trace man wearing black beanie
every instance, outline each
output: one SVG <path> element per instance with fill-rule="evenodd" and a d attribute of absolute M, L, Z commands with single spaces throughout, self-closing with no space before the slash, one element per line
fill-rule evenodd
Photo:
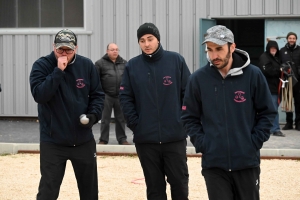
<path fill-rule="evenodd" d="M 173 200 L 188 200 L 188 182 L 189 178 L 186 153 L 187 137 L 181 122 L 181 108 L 187 82 L 190 72 L 183 57 L 177 53 L 164 50 L 160 42 L 160 34 L 158 28 L 152 23 L 145 23 L 137 29 L 137 37 L 142 53 L 134 58 L 130 59 L 126 65 L 121 84 L 119 96 L 122 109 L 127 122 L 127 126 L 133 131 L 133 139 L 136 149 L 144 174 L 147 187 L 147 200 L 167 200 L 166 189 L 166 176 L 171 190 L 171 196 Z"/>
<path fill-rule="evenodd" d="M 293 83 L 293 93 L 295 112 L 295 120 L 293 120 L 293 112 L 286 112 L 286 123 L 282 130 L 286 130 L 293 129 L 293 123 L 295 123 L 295 129 L 299 131 L 300 131 L 300 82 L 299 84 L 300 78 L 300 49 L 298 45 L 296 44 L 297 40 L 297 34 L 293 32 L 289 32 L 286 37 L 287 41 L 286 45 L 280 49 L 280 58 L 282 63 L 291 62 L 292 64 L 292 69 L 293 73 L 298 81 L 297 83 Z"/>

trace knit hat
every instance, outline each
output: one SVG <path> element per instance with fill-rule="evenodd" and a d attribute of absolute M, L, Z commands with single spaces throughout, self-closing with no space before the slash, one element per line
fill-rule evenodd
<path fill-rule="evenodd" d="M 297 34 L 293 32 L 289 32 L 286 37 L 287 40 L 290 35 L 294 35 L 296 38 L 297 40 Z"/>
<path fill-rule="evenodd" d="M 201 44 L 203 44 L 207 42 L 212 42 L 218 45 L 220 45 L 222 46 L 228 43 L 234 43 L 234 36 L 231 30 L 230 30 L 224 26 L 220 25 L 216 25 L 208 29 L 205 35 L 205 41 Z"/>
<path fill-rule="evenodd" d="M 143 24 L 139 27 L 137 31 L 137 34 L 138 42 L 139 40 L 143 35 L 147 34 L 151 34 L 156 37 L 159 42 L 160 40 L 160 34 L 158 28 L 152 23 L 145 23 Z"/>
<path fill-rule="evenodd" d="M 55 47 L 57 49 L 64 46 L 69 47 L 69 48 L 74 50 L 77 44 L 77 40 L 76 36 L 71 30 L 67 29 L 64 29 L 60 31 L 56 34 L 54 41 Z"/>

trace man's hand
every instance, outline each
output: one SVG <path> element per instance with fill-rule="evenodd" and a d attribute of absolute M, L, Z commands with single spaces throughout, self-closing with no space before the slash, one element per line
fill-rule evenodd
<path fill-rule="evenodd" d="M 98 120 L 96 114 L 87 114 L 86 117 L 89 118 L 89 123 L 88 124 L 84 124 L 80 123 L 80 126 L 87 128 L 92 128 L 93 125 L 97 122 L 98 122 Z"/>
<path fill-rule="evenodd" d="M 60 56 L 62 57 L 58 57 L 57 62 L 58 60 L 58 68 L 62 70 L 63 72 L 64 70 L 67 66 L 68 62 L 67 56 Z"/>

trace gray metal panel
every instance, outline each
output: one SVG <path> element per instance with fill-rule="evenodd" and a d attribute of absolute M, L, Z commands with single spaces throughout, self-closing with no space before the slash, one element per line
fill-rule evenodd
<path fill-rule="evenodd" d="M 140 14 L 140 20 L 141 24 L 145 22 L 154 22 L 155 24 L 155 19 L 154 17 L 155 13 L 155 9 L 153 9 L 154 4 L 155 6 L 156 1 L 148 0 L 140 0 L 140 8 L 139 6 Z"/>
<path fill-rule="evenodd" d="M 239 1 L 235 1 L 237 5 L 235 5 L 236 9 L 236 15 L 250 15 L 250 3 L 249 1 L 251 0 L 237 0 Z M 233 1 L 233 6 L 234 8 L 234 4 L 235 4 Z"/>
<path fill-rule="evenodd" d="M 272 15 L 277 14 L 277 10 L 278 4 L 277 6 L 277 1 L 271 0 L 265 0 L 265 7 L 264 5 L 265 11 L 265 15 Z M 290 0 L 286 0 L 284 1 L 288 1 Z"/>
<path fill-rule="evenodd" d="M 169 41 L 167 40 L 169 32 L 168 26 L 170 22 L 168 6 L 170 2 L 165 1 L 167 0 L 162 0 L 160 1 L 156 1 L 156 7 L 155 9 L 156 19 L 155 23 L 159 30 L 160 31 L 161 43 L 164 49 L 167 49 L 168 43 Z M 140 54 L 140 51 L 139 52 Z"/>
<path fill-rule="evenodd" d="M 14 47 L 15 51 L 14 56 L 13 63 L 14 61 L 13 68 L 15 79 L 14 86 L 14 90 L 15 102 L 14 100 L 15 114 L 18 115 L 25 115 L 26 113 L 26 104 L 28 103 L 25 98 L 28 85 L 28 80 L 28 75 L 26 78 L 26 65 L 25 67 L 26 61 L 26 56 L 27 51 L 25 51 L 26 46 L 25 45 L 25 36 L 23 35 L 17 35 L 15 36 Z"/>
<path fill-rule="evenodd" d="M 101 55 L 102 57 L 104 45 L 102 38 L 101 33 L 104 32 L 102 23 L 101 19 L 103 19 L 101 17 L 103 13 L 102 10 L 103 10 L 102 1 L 98 0 L 99 1 L 93 1 L 93 9 L 90 10 L 92 11 L 94 10 L 92 17 L 94 24 L 93 29 L 93 33 L 91 36 L 91 45 L 91 58 L 93 62 L 94 62 L 100 58 Z"/>
<path fill-rule="evenodd" d="M 5 47 L 5 51 L 3 51 L 3 77 L 2 90 L 1 94 L 3 97 L 3 102 L 4 106 L 2 107 L 1 108 L 1 114 L 6 115 L 13 115 L 15 114 L 15 110 L 14 106 L 16 99 L 14 95 L 15 77 L 13 66 L 13 62 L 14 48 L 12 44 L 13 44 L 13 37 L 15 36 L 10 35 L 6 35 L 4 36 L 3 37 L 3 47 Z"/>
<path fill-rule="evenodd" d="M 169 50 L 179 52 L 181 51 L 180 46 L 180 33 L 182 29 L 183 28 L 179 26 L 182 25 L 182 19 L 180 15 L 179 14 L 180 7 L 179 0 L 171 0 L 173 1 L 169 2 L 168 15 L 168 23 L 166 27 L 167 29 L 167 38 L 164 39 L 168 42 L 167 43 L 165 48 Z"/>
<path fill-rule="evenodd" d="M 116 6 L 115 11 L 116 15 L 115 20 L 115 28 L 116 36 L 113 42 L 114 42 L 119 46 L 117 47 L 121 50 L 119 53 L 124 59 L 128 57 L 128 52 L 126 51 L 126 47 L 129 46 L 129 43 L 127 39 L 128 37 L 128 28 L 127 24 L 129 23 L 127 13 L 127 9 L 126 1 L 122 0 L 116 0 Z"/>
<path fill-rule="evenodd" d="M 102 34 L 104 45 L 105 45 L 110 42 L 114 41 L 116 37 L 116 32 L 114 22 L 114 1 L 105 1 L 103 0 L 103 25 L 102 27 L 104 31 L 102 32 L 103 36 Z"/>
<path fill-rule="evenodd" d="M 27 48 L 26 46 L 27 55 L 28 69 L 27 80 L 25 84 L 28 84 L 27 90 L 28 94 L 27 99 L 28 103 L 27 114 L 29 116 L 37 116 L 37 104 L 34 100 L 31 93 L 29 82 L 29 77 L 32 67 L 33 63 L 41 56 L 39 56 L 38 42 L 38 37 L 35 35 L 28 35 L 27 38 Z"/>
<path fill-rule="evenodd" d="M 3 59 L 4 53 L 3 55 L 4 48 L 3 41 L 3 37 L 4 36 L 0 35 L 0 82 L 2 90 L 3 90 L 3 79 L 4 75 L 3 70 Z M 3 113 L 4 102 L 3 97 L 5 96 L 1 94 L 4 92 L 0 92 L 0 115 L 4 114 Z"/>
<path fill-rule="evenodd" d="M 210 16 L 216 16 L 216 15 L 220 16 L 224 15 L 223 12 L 222 5 L 223 7 L 223 0 L 212 0 L 208 1 L 209 3 L 209 10 Z"/>
<path fill-rule="evenodd" d="M 77 47 L 78 45 L 77 53 L 80 55 L 90 58 L 90 40 L 88 35 L 78 35 L 77 37 L 78 43 Z"/>
<path fill-rule="evenodd" d="M 166 50 L 176 51 L 184 56 L 188 66 L 192 72 L 199 68 L 199 18 L 213 18 L 256 17 L 260 18 L 278 16 L 299 18 L 300 10 L 300 0 L 200 0 L 106 0 L 84 0 L 85 10 L 85 25 L 84 29 L 77 29 L 70 28 L 77 34 L 79 48 L 77 53 L 90 58 L 94 62 L 103 56 L 106 52 L 106 45 L 110 42 L 116 42 L 121 50 L 120 55 L 127 60 L 141 53 L 138 43 L 136 33 L 139 26 L 145 22 L 152 22 L 156 24 L 160 31 L 161 37 L 161 43 Z M 0 29 L 0 81 L 3 90 L 0 94 L 0 116 L 37 116 L 37 106 L 32 97 L 29 86 L 29 76 L 33 62 L 42 56 L 48 55 L 53 49 L 53 41 L 55 33 L 59 28 L 53 29 L 35 29 L 26 33 L 22 33 L 23 29 Z"/>
<path fill-rule="evenodd" d="M 226 15 L 235 15 L 236 13 L 235 6 L 236 6 L 235 4 L 235 0 L 223 0 L 222 2 L 222 6 L 221 8 L 223 9 L 223 13 L 221 14 Z M 242 8 L 240 8 L 236 10 L 238 11 L 236 12 L 240 12 L 240 10 L 238 10 Z M 244 1 L 245 0 L 240 0 L 240 1 Z M 239 0 L 238 3 L 239 4 Z"/>
<path fill-rule="evenodd" d="M 297 15 L 299 15 L 300 13 L 300 1 L 298 0 L 293 0 L 292 3 L 293 1 L 292 6 L 293 4 L 292 9 L 292 14 Z"/>
<path fill-rule="evenodd" d="M 195 28 L 195 17 L 194 17 L 196 12 L 195 8 L 194 1 L 187 1 L 190 3 L 183 3 L 182 6 L 182 29 L 181 27 L 182 34 L 180 39 L 181 41 L 181 45 L 182 53 L 181 53 L 184 57 L 189 68 L 192 69 L 194 68 L 193 65 L 195 63 L 195 59 L 196 53 L 195 44 L 194 40 L 196 39 L 195 31 L 194 26 Z"/>
<path fill-rule="evenodd" d="M 263 13 L 264 6 L 264 2 L 260 0 L 251 0 L 250 3 L 250 14 L 253 15 L 262 15 Z"/>
<path fill-rule="evenodd" d="M 128 6 L 129 12 L 128 10 L 129 15 L 128 34 L 128 38 L 129 44 L 127 48 L 128 55 L 127 59 L 129 59 L 136 56 L 136 55 L 140 54 L 140 50 L 139 46 L 137 42 L 137 30 L 139 26 L 143 23 L 141 19 L 140 18 L 140 12 L 141 14 L 140 7 L 140 0 L 132 0 L 128 1 Z"/>
<path fill-rule="evenodd" d="M 51 35 L 41 35 L 37 36 L 38 40 L 39 56 L 39 57 L 47 55 L 52 51 L 53 51 L 53 41 Z"/>
<path fill-rule="evenodd" d="M 292 10 L 291 5 L 291 1 L 289 0 L 278 0 L 278 6 L 279 10 L 278 8 L 279 12 L 277 12 L 281 15 L 290 14 Z"/>

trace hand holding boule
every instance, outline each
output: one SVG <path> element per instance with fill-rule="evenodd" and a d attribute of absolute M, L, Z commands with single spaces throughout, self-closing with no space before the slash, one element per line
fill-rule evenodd
<path fill-rule="evenodd" d="M 85 114 L 81 114 L 83 115 L 80 115 L 80 122 L 83 124 L 88 124 L 89 122 L 89 118 L 87 118 Z"/>

